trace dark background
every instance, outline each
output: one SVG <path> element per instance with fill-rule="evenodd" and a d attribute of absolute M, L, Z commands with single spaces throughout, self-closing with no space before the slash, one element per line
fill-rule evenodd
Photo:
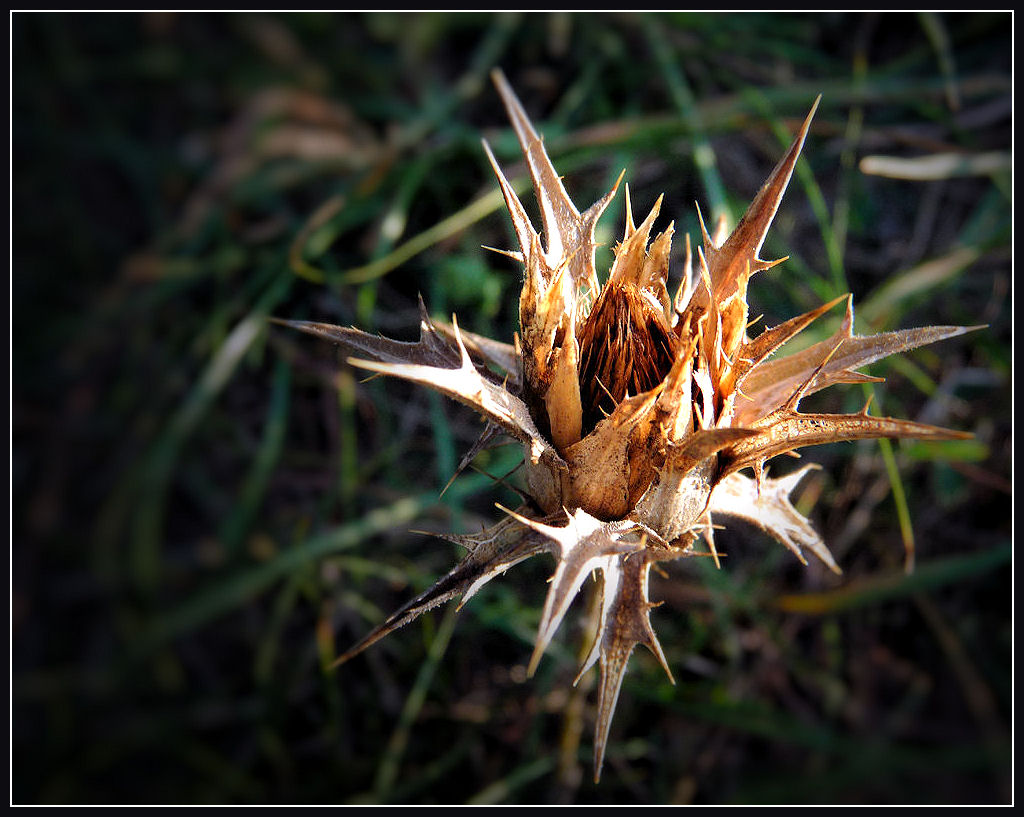
<path fill-rule="evenodd" d="M 518 803 L 1004 803 L 1010 799 L 1011 624 L 1010 565 L 1010 240 L 1011 14 L 910 15 L 373 14 L 13 14 L 12 798 L 15 803 Z M 623 168 L 639 216 L 664 192 L 659 229 L 675 218 L 677 266 L 686 232 L 697 240 L 696 209 L 739 217 L 818 94 L 824 95 L 801 161 L 763 256 L 791 259 L 753 280 L 750 304 L 769 326 L 847 290 L 855 294 L 858 333 L 928 324 L 988 325 L 985 329 L 880 365 L 873 411 L 973 431 L 969 444 L 840 444 L 805 451 L 804 460 L 822 463 L 798 498 L 845 570 L 841 578 L 797 560 L 759 532 L 739 526 L 719 533 L 721 572 L 694 560 L 653 581 L 654 623 L 677 683 L 672 687 L 644 649 L 631 659 L 599 787 L 590 782 L 595 672 L 573 687 L 581 641 L 579 601 L 532 680 L 523 678 L 551 564 L 534 559 L 489 585 L 457 615 L 442 607 L 337 670 L 332 657 L 454 564 L 457 547 L 413 530 L 472 530 L 494 521 L 515 494 L 472 471 L 437 496 L 481 427 L 471 412 L 395 381 L 361 382 L 332 348 L 266 323 L 267 316 L 325 320 L 415 338 L 417 292 L 433 314 L 508 341 L 517 323 L 518 272 L 509 260 L 479 248 L 513 246 L 479 139 L 486 137 L 513 177 L 523 172 L 489 72 L 502 66 L 540 130 L 580 209 L 605 192 Z M 862 158 L 994 154 L 989 170 L 946 169 L 923 181 L 862 173 Z M 868 393 L 846 385 L 815 396 L 813 406 L 856 412 Z M 476 467 L 497 477 L 513 469 L 518 452 L 507 446 L 478 457 Z M 621 197 L 604 218 L 600 239 L 610 246 L 621 231 Z M 917 571 L 903 574 L 905 540 L 914 536 Z"/>

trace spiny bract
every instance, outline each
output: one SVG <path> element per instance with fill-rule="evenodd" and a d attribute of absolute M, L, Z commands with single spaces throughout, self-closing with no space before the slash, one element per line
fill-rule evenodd
<path fill-rule="evenodd" d="M 700 538 L 714 557 L 713 520 L 731 516 L 756 524 L 803 560 L 807 549 L 837 573 L 839 569 L 821 538 L 788 499 L 811 465 L 777 479 L 766 476 L 765 461 L 807 445 L 875 437 L 962 438 L 963 433 L 870 414 L 809 414 L 797 410 L 802 397 L 833 384 L 876 380 L 856 370 L 880 358 L 968 331 L 960 327 L 925 327 L 861 337 L 853 333 L 852 300 L 846 296 L 748 338 L 747 286 L 751 276 L 780 262 L 760 260 L 759 252 L 800 153 L 815 108 L 731 235 L 710 235 L 701 220 L 702 242 L 694 270 L 688 245 L 680 288 L 672 297 L 667 288 L 672 226 L 650 239 L 661 199 L 636 227 L 626 189 L 625 232 L 604 285 L 595 270 L 595 226 L 619 185 L 581 214 L 570 200 L 538 135 L 504 76 L 493 76 L 525 155 L 543 223 L 539 234 L 485 142 L 520 245 L 509 254 L 523 264 L 524 278 L 519 307 L 521 333 L 510 345 L 431 321 L 421 303 L 420 341 L 405 343 L 323 323 L 283 322 L 354 350 L 352 365 L 426 385 L 474 408 L 487 420 L 485 431 L 462 465 L 503 432 L 524 443 L 527 502 L 481 534 L 450 537 L 467 547 L 468 555 L 430 589 L 404 606 L 338 659 L 344 661 L 432 607 L 460 595 L 462 605 L 488 581 L 529 556 L 548 552 L 556 561 L 529 667 L 531 674 L 587 576 L 599 573 L 602 582 L 598 631 L 580 675 L 597 662 L 601 669 L 595 735 L 595 779 L 599 776 L 610 724 L 629 655 L 637 643 L 647 646 L 672 676 L 651 624 L 648 579 L 652 564 L 693 555 Z M 836 334 L 793 355 L 771 357 L 781 346 L 843 299 L 846 316 Z"/>

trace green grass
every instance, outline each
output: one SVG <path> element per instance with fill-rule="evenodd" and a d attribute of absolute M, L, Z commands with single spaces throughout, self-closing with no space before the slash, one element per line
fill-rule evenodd
<path fill-rule="evenodd" d="M 1010 154 L 1010 15 L 688 14 L 376 14 L 13 15 L 12 800 L 17 803 L 999 803 L 1009 801 L 1011 681 L 1011 198 L 1008 165 L 919 181 L 863 173 L 863 158 Z M 515 241 L 479 140 L 485 136 L 519 186 L 518 148 L 487 74 L 501 66 L 541 131 L 574 200 L 583 208 L 603 194 L 623 169 L 638 212 L 665 192 L 661 221 L 698 238 L 696 214 L 740 216 L 819 92 L 823 101 L 763 256 L 790 259 L 751 282 L 752 313 L 769 326 L 846 291 L 854 293 L 859 332 L 931 324 L 988 325 L 985 330 L 875 366 L 874 411 L 973 431 L 969 445 L 841 444 L 804 453 L 821 465 L 799 499 L 845 570 L 835 578 L 742 525 L 717 536 L 724 569 L 696 559 L 652 581 L 653 619 L 677 685 L 640 649 L 627 674 L 599 787 L 590 783 L 593 677 L 575 687 L 583 603 L 566 622 L 532 680 L 523 679 L 551 565 L 532 559 L 488 586 L 459 613 L 441 607 L 337 669 L 333 657 L 454 564 L 456 547 L 410 530 L 469 531 L 494 521 L 516 494 L 490 481 L 515 469 L 516 447 L 487 451 L 441 498 L 440 491 L 481 428 L 473 413 L 398 382 L 363 377 L 342 365 L 336 350 L 268 323 L 267 317 L 324 320 L 414 338 L 419 293 L 432 314 L 507 341 L 516 330 L 519 272 L 508 259 L 482 249 Z M 856 412 L 866 392 L 850 385 L 813 396 L 814 405 Z M 602 221 L 600 239 L 610 247 L 622 231 L 620 198 Z M 916 572 L 904 573 L 905 547 L 913 543 Z"/>

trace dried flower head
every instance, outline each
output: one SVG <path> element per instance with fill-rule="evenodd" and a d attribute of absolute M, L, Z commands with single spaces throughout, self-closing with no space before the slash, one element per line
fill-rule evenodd
<path fill-rule="evenodd" d="M 731 234 L 709 234 L 701 219 L 702 241 L 694 267 L 689 249 L 677 292 L 667 290 L 673 226 L 651 238 L 661 199 L 637 226 L 626 189 L 624 234 L 603 284 L 595 268 L 595 227 L 619 185 L 582 213 L 570 200 L 540 138 L 502 74 L 493 75 L 527 161 L 543 224 L 538 232 L 485 142 L 520 246 L 510 254 L 524 266 L 519 335 L 511 345 L 431 321 L 421 303 L 420 341 L 405 343 L 322 323 L 290 321 L 284 323 L 352 349 L 352 365 L 426 385 L 473 408 L 487 420 L 485 431 L 462 465 L 502 433 L 521 441 L 525 450 L 525 503 L 483 533 L 450 537 L 466 546 L 469 554 L 431 588 L 396 612 L 338 659 L 344 661 L 432 607 L 459 596 L 463 605 L 488 581 L 531 555 L 550 553 L 556 562 L 528 670 L 531 674 L 588 575 L 601 576 L 599 625 L 580 675 L 598 662 L 600 678 L 595 735 L 595 778 L 599 777 L 609 728 L 628 658 L 637 643 L 646 646 L 673 677 L 651 624 L 647 581 L 653 564 L 695 555 L 702 540 L 717 563 L 712 522 L 735 517 L 758 525 L 804 562 L 808 550 L 835 572 L 841 571 L 820 536 L 788 499 L 813 464 L 779 478 L 767 476 L 766 462 L 805 446 L 874 437 L 956 439 L 971 435 L 923 424 L 868 414 L 817 414 L 798 411 L 802 397 L 834 384 L 876 381 L 857 370 L 883 357 L 960 334 L 967 328 L 935 326 L 864 336 L 854 335 L 852 298 L 845 296 L 749 338 L 747 288 L 752 276 L 779 263 L 758 256 L 801 151 L 817 101 L 795 139 Z M 845 319 L 834 335 L 795 354 L 772 356 L 788 341 L 845 299 Z"/>

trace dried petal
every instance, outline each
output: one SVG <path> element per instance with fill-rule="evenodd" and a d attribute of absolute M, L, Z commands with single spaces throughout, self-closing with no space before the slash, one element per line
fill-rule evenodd
<path fill-rule="evenodd" d="M 650 609 L 655 606 L 648 601 L 648 577 L 653 560 L 646 551 L 608 558 L 602 569 L 602 593 L 599 626 L 594 643 L 576 682 L 599 659 L 601 674 L 595 730 L 594 781 L 599 781 L 611 723 L 628 660 L 635 646 L 642 643 L 654 654 L 671 682 L 675 682 L 659 642 L 650 623 Z"/>
<path fill-rule="evenodd" d="M 523 402 L 502 387 L 485 378 L 473 363 L 462 341 L 456 324 L 455 333 L 461 355 L 461 365 L 454 369 L 428 365 L 401 363 L 384 363 L 353 358 L 348 360 L 352 365 L 419 383 L 441 392 L 473 408 L 498 425 L 506 432 L 527 444 L 531 460 L 536 463 L 542 460 L 557 467 L 565 467 L 561 458 L 539 432 Z"/>
<path fill-rule="evenodd" d="M 743 519 L 760 527 L 788 548 L 806 565 L 801 548 L 808 548 L 835 573 L 842 573 L 823 541 L 807 520 L 790 504 L 789 495 L 808 472 L 818 466 L 810 464 L 789 475 L 778 479 L 762 478 L 760 482 L 735 472 L 718 483 L 712 492 L 708 508 L 713 515 L 723 515 Z"/>
<path fill-rule="evenodd" d="M 548 540 L 507 518 L 479 534 L 458 536 L 450 535 L 445 537 L 466 547 L 470 552 L 450 572 L 436 582 L 426 591 L 404 605 L 335 660 L 335 666 L 348 661 L 376 642 L 433 608 L 458 596 L 463 596 L 460 606 L 468 601 L 486 582 L 518 563 L 549 548 Z"/>
<path fill-rule="evenodd" d="M 549 538 L 554 544 L 552 549 L 557 561 L 556 569 L 551 579 L 534 650 L 528 666 L 528 674 L 532 676 L 542 655 L 587 576 L 595 570 L 607 571 L 624 554 L 634 553 L 643 549 L 643 541 L 628 543 L 619 538 L 633 525 L 618 523 L 605 523 L 580 509 L 568 517 L 568 525 L 561 527 L 547 525 L 507 510 L 510 515 L 531 529 Z"/>

